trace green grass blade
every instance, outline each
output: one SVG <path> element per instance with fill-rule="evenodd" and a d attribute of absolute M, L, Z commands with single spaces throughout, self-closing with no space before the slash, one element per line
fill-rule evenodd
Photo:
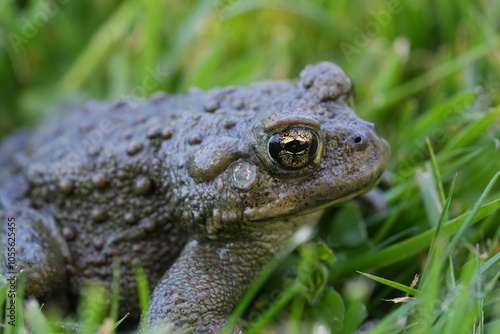
<path fill-rule="evenodd" d="M 83 324 L 82 334 L 91 334 L 96 332 L 96 330 L 100 325 L 106 316 L 107 302 L 107 290 L 101 285 L 95 283 L 85 287 L 79 302 L 78 309 L 79 323 Z"/>
<path fill-rule="evenodd" d="M 388 247 L 378 252 L 350 259 L 346 262 L 337 261 L 333 266 L 333 274 L 338 275 L 346 273 L 351 273 L 357 270 L 369 270 L 375 268 L 382 268 L 412 256 L 430 246 L 432 238 L 435 233 L 435 229 L 431 229 L 417 236 Z M 487 216 L 500 209 L 500 199 L 496 199 L 480 207 L 472 219 L 471 224 L 475 223 Z M 451 235 L 460 229 L 460 227 L 470 215 L 470 211 L 453 219 L 444 225 L 442 229 L 442 237 Z"/>
<path fill-rule="evenodd" d="M 436 242 L 442 230 L 442 228 L 445 223 L 448 219 L 448 213 L 454 191 L 457 176 L 455 173 L 455 176 L 452 182 L 448 196 L 445 201 L 443 209 L 439 218 L 439 220 L 434 232 L 430 245 L 428 258 L 430 258 L 435 250 L 436 246 Z"/>
<path fill-rule="evenodd" d="M 442 229 L 445 223 L 448 219 L 448 213 L 454 191 L 456 179 L 456 175 L 455 174 L 448 196 L 446 200 L 437 225 L 434 231 L 430 245 L 426 263 L 421 278 L 421 290 L 427 292 L 430 298 L 435 298 L 438 291 L 437 284 L 438 286 L 439 274 L 441 273 L 443 266 L 439 259 L 442 255 L 443 249 L 441 243 L 438 248 L 438 239 L 441 235 Z M 428 318 L 435 308 L 430 305 L 424 304 L 422 312 L 427 312 L 427 317 L 423 318 Z M 425 324 L 430 328 L 430 322 Z"/>
<path fill-rule="evenodd" d="M 394 333 L 398 333 L 402 332 L 397 330 L 400 326 L 396 323 L 403 317 L 414 307 L 414 303 L 404 303 L 403 305 L 383 318 L 372 328 L 365 334 L 384 334 L 393 333 L 392 331 L 394 330 Z"/>
<path fill-rule="evenodd" d="M 491 269 L 493 265 L 500 261 L 500 252 L 498 253 L 492 257 L 482 265 L 480 271 L 480 275 L 483 275 L 487 270 Z"/>
<path fill-rule="evenodd" d="M 117 256 L 113 260 L 113 276 L 112 297 L 111 304 L 110 317 L 113 323 L 116 323 L 118 319 L 120 294 L 119 296 L 120 288 L 120 280 L 121 276 L 120 269 L 120 260 Z"/>
<path fill-rule="evenodd" d="M 448 245 L 446 249 L 444 258 L 448 257 L 463 237 L 465 233 L 472 223 L 475 216 L 484 201 L 496 182 L 496 181 L 500 175 L 500 172 L 497 172 L 493 178 L 489 183 L 474 206 L 467 218 L 458 230 Z"/>
<path fill-rule="evenodd" d="M 113 332 L 115 332 L 118 326 L 128 317 L 129 313 L 128 313 L 120 319 L 115 323 L 114 323 L 112 328 Z"/>
<path fill-rule="evenodd" d="M 500 113 L 500 107 L 496 107 L 490 111 L 483 117 L 482 117 L 475 122 L 471 124 L 450 140 L 442 149 L 443 152 L 451 151 L 460 148 L 469 146 L 475 144 L 480 136 L 484 135 L 487 129 L 491 127 L 491 125 L 495 123 Z"/>
<path fill-rule="evenodd" d="M 313 233 L 311 228 L 307 226 L 304 226 L 295 234 L 291 241 L 289 241 L 282 251 L 278 253 L 275 257 L 262 271 L 255 281 L 250 287 L 235 308 L 221 334 L 226 334 L 230 333 L 232 328 L 236 325 L 236 323 L 256 295 L 259 290 L 267 280 L 271 274 L 285 258 L 301 244 L 307 241 L 311 238 Z"/>
<path fill-rule="evenodd" d="M 245 333 L 249 334 L 260 333 L 269 321 L 276 316 L 278 312 L 284 308 L 293 298 L 302 292 L 306 291 L 306 287 L 299 283 L 295 283 L 290 287 L 284 291 L 284 292 L 272 305 L 263 315 L 253 322 L 251 327 L 247 329 Z"/>
<path fill-rule="evenodd" d="M 39 304 L 35 300 L 31 300 L 27 302 L 24 310 L 24 314 L 27 325 L 32 329 L 32 333 L 37 334 L 43 334 L 52 333 L 53 331 L 48 321 L 42 313 Z"/>
<path fill-rule="evenodd" d="M 135 276 L 136 276 L 139 299 L 142 315 L 141 313 L 142 327 L 147 333 L 147 321 L 148 311 L 150 292 L 147 279 L 146 274 L 142 266 L 138 263 L 133 266 Z"/>
<path fill-rule="evenodd" d="M 463 166 L 472 161 L 483 154 L 487 147 L 477 147 L 479 148 L 463 149 L 463 156 L 455 154 L 451 152 L 449 153 L 451 154 L 438 152 L 437 158 L 440 164 L 441 165 L 445 164 L 446 168 L 443 168 L 443 173 L 454 172 L 459 169 Z"/>
<path fill-rule="evenodd" d="M 59 85 L 64 92 L 73 93 L 81 89 L 88 79 L 111 52 L 123 39 L 137 15 L 141 10 L 142 2 L 137 0 L 126 0 L 117 8 L 112 16 L 102 25 L 74 63 L 61 80 Z"/>
<path fill-rule="evenodd" d="M 500 41 L 499 36 L 496 39 L 485 42 L 463 53 L 457 57 L 446 62 L 440 66 L 412 80 L 392 89 L 387 92 L 385 100 L 380 104 L 367 105 L 363 104 L 359 105 L 359 109 L 368 109 L 369 114 L 375 110 L 383 108 L 383 111 L 389 111 L 391 106 L 410 96 L 414 95 L 428 86 L 453 74 L 462 69 L 466 66 L 484 57 L 488 56 L 491 52 L 497 48 Z"/>
<path fill-rule="evenodd" d="M 475 279 L 474 281 L 474 277 L 480 277 L 480 256 L 479 245 L 476 245 L 475 262 L 476 266 L 474 275 L 473 280 L 476 284 L 475 289 L 476 287 L 477 294 L 476 292 L 477 315 L 479 316 L 483 314 L 483 305 L 482 292 L 483 292 L 481 279 Z M 484 322 L 482 317 L 479 317 L 478 322 L 478 329 L 479 333 L 484 333 Z"/>
<path fill-rule="evenodd" d="M 472 104 L 477 98 L 477 92 L 461 92 L 434 106 L 417 118 L 414 125 L 409 128 L 407 132 L 403 133 L 404 137 L 401 143 L 403 145 L 413 142 L 414 138 L 432 137 L 433 132 L 435 132 L 437 127 L 442 127 L 443 120 L 449 120 L 456 117 L 456 110 L 463 110 Z"/>
<path fill-rule="evenodd" d="M 435 227 L 437 224 L 439 219 L 440 213 L 442 210 L 441 204 L 435 181 L 432 174 L 429 170 L 430 168 L 427 163 L 425 172 L 419 168 L 416 169 L 416 180 L 419 187 L 421 196 L 428 221 L 429 227 Z"/>
<path fill-rule="evenodd" d="M 241 5 L 235 8 L 235 9 L 228 17 L 232 17 L 260 9 L 267 9 L 272 8 L 287 11 L 296 15 L 309 19 L 319 25 L 329 30 L 334 30 L 339 35 L 347 39 L 346 25 L 340 25 L 338 21 L 332 20 L 330 16 L 319 6 L 313 3 L 302 1 L 270 1 L 258 0 L 256 1 L 243 1 Z"/>
<path fill-rule="evenodd" d="M 415 296 L 418 297 L 418 296 L 422 296 L 422 292 L 399 283 L 383 278 L 373 275 L 359 271 L 356 271 L 360 274 L 364 275 L 364 276 L 383 284 L 406 293 L 406 294 L 410 294 Z"/>
<path fill-rule="evenodd" d="M 440 321 L 445 321 L 446 325 L 443 334 L 451 334 L 464 333 L 463 328 L 472 328 L 474 317 L 477 317 L 477 313 L 473 312 L 474 308 L 474 304 L 471 299 L 472 293 L 472 278 L 475 268 L 475 260 L 471 260 L 462 270 L 461 280 L 462 284 L 456 289 L 455 293 L 448 296 L 447 304 L 451 306 L 452 305 L 453 312 L 444 312 Z"/>
<path fill-rule="evenodd" d="M 4 320 L 4 313 L 5 307 L 4 303 L 7 297 L 7 291 L 8 287 L 7 285 L 4 285 L 0 286 L 0 334 L 4 333 L 3 332 L 2 326 L 2 322 L 3 320 L 3 325 L 5 328 L 8 324 L 7 325 L 8 320 L 6 317 Z"/>
<path fill-rule="evenodd" d="M 444 203 L 446 199 L 442 182 L 441 178 L 441 174 L 439 168 L 435 154 L 431 143 L 429 137 L 426 137 L 426 142 L 430 156 L 431 163 L 434 179 L 437 185 L 440 197 L 440 203 Z"/>
<path fill-rule="evenodd" d="M 209 0 L 202 0 L 194 3 L 193 8 L 185 18 L 177 29 L 177 32 L 170 48 L 160 60 L 160 66 L 162 70 L 168 73 L 173 73 L 179 66 L 182 60 L 182 53 L 189 48 L 189 46 L 202 31 L 199 25 L 206 21 L 213 8 L 213 1 Z"/>

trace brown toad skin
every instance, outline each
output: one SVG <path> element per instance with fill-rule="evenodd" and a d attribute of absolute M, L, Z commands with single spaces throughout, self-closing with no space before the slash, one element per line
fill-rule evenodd
<path fill-rule="evenodd" d="M 16 266 L 27 277 L 26 294 L 49 300 L 54 295 L 78 295 L 83 285 L 97 280 L 111 289 L 113 260 L 116 256 L 121 262 L 120 314 L 139 315 L 136 280 L 132 267 L 137 262 L 144 267 L 151 287 L 155 287 L 151 297 L 147 322 L 150 327 L 170 323 L 172 332 L 194 328 L 194 333 L 210 333 L 218 331 L 235 305 L 258 274 L 301 225 L 315 223 L 317 215 L 306 214 L 366 192 L 377 184 L 388 162 L 389 150 L 385 142 L 377 137 L 372 124 L 358 118 L 353 111 L 350 80 L 338 66 L 324 62 L 308 66 L 302 71 L 299 81 L 264 81 L 245 87 L 217 88 L 207 91 L 192 88 L 186 95 L 174 96 L 158 93 L 149 99 L 126 99 L 108 102 L 90 102 L 79 110 L 57 113 L 30 133 L 20 133 L 6 139 L 0 151 L 0 204 L 5 274 L 7 217 L 16 217 Z M 296 170 L 284 169 L 271 159 L 267 151 L 270 136 L 290 128 L 306 128 L 316 133 L 319 142 L 317 156 L 308 165 Z M 248 184 L 243 185 L 235 181 L 240 166 L 251 167 L 255 174 Z"/>

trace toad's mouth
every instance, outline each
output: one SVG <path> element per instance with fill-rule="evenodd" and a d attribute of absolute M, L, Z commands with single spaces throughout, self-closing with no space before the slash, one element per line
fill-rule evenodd
<path fill-rule="evenodd" d="M 290 207 L 288 204 L 292 201 L 283 197 L 279 198 L 274 201 L 259 207 L 247 207 L 243 212 L 243 219 L 247 221 L 262 221 L 296 217 L 308 214 L 351 199 L 357 196 L 365 193 L 374 188 L 379 182 L 382 177 L 382 172 L 373 183 L 372 182 L 367 186 L 356 191 L 350 192 L 349 194 L 341 196 L 328 200 L 328 196 L 320 196 L 316 199 L 310 199 L 300 205 Z"/>

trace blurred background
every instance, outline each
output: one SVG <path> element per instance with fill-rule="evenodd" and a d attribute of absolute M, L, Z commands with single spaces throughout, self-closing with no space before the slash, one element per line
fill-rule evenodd
<path fill-rule="evenodd" d="M 352 79 L 356 88 L 357 114 L 377 125 L 378 133 L 391 143 L 392 162 L 381 186 L 388 210 L 375 214 L 358 202 L 351 202 L 325 216 L 320 228 L 320 242 L 334 250 L 337 260 L 334 265 L 327 265 L 322 279 L 341 293 L 347 310 L 351 309 L 352 329 L 367 319 L 380 317 L 394 306 L 381 300 L 399 294 L 356 277 L 355 270 L 376 270 L 377 274 L 409 285 L 415 273 L 421 273 L 430 241 L 417 247 L 398 248 L 377 258 L 372 256 L 437 226 L 441 210 L 453 179 L 456 175 L 455 191 L 449 215 L 452 219 L 470 209 L 500 166 L 499 134 L 500 70 L 500 1 L 496 0 L 348 0 L 200 0 L 169 1 L 163 0 L 0 0 L 0 138 L 20 127 L 32 126 L 63 101 L 118 98 L 129 95 L 147 97 L 158 90 L 181 94 L 193 85 L 207 90 L 216 86 L 243 85 L 266 79 L 294 79 L 306 65 L 325 60 L 339 64 Z M 467 248 L 478 243 L 481 252 L 492 255 L 500 249 L 498 223 L 500 216 L 495 208 L 489 220 L 469 230 L 460 257 L 455 259 L 457 267 L 467 258 Z M 499 197 L 497 184 L 486 198 L 492 201 Z M 406 254 L 387 262 L 388 256 Z M 437 159 L 432 163 L 430 146 Z M 342 224 L 346 219 L 356 224 Z"/>
<path fill-rule="evenodd" d="M 5 133 L 20 125 L 31 124 L 61 100 L 75 97 L 109 99 L 131 94 L 146 96 L 157 90 L 179 93 L 194 85 L 206 89 L 216 86 L 245 85 L 256 80 L 295 78 L 305 65 L 325 60 L 336 62 L 351 76 L 356 86 L 359 111 L 365 117 L 384 109 L 381 117 L 391 112 L 396 122 L 405 108 L 412 108 L 418 112 L 461 91 L 487 85 L 491 81 L 490 93 L 498 92 L 500 77 L 498 38 L 500 4 L 496 1 L 445 0 L 433 1 L 376 0 L 372 1 L 297 1 L 213 0 L 209 1 L 115 0 L 100 1 L 46 0 L 1 0 L 0 5 L 0 102 L 1 132 Z M 418 83 L 411 80 L 425 76 Z M 379 125 L 383 127 L 386 119 L 381 119 Z M 491 94 L 494 100 L 499 94 Z"/>

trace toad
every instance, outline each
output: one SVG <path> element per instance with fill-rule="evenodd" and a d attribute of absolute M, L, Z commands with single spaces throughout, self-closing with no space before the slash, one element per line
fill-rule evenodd
<path fill-rule="evenodd" d="M 82 107 L 57 113 L 30 132 L 21 132 L 7 138 L 0 149 L 0 217 L 2 224 L 3 265 L 1 270 L 4 276 L 14 269 L 27 278 L 25 295 L 45 300 L 79 295 L 83 285 L 96 281 L 112 289 L 114 259 L 121 260 L 120 312 L 139 316 L 136 276 L 132 267 L 138 263 L 144 268 L 152 293 L 147 321 L 149 327 L 170 324 L 173 332 L 213 333 L 220 330 L 233 308 L 262 269 L 302 225 L 315 223 L 318 216 L 311 213 L 366 192 L 378 183 L 388 163 L 390 152 L 385 141 L 376 135 L 373 124 L 358 118 L 354 112 L 351 81 L 337 65 L 327 62 L 306 66 L 298 81 L 263 81 L 243 87 L 214 88 L 208 91 L 193 88 L 183 95 L 154 94 L 150 99 L 126 98 L 109 102 L 91 101 Z M 9 262 L 9 247 L 10 218 L 15 218 L 15 264 Z"/>

